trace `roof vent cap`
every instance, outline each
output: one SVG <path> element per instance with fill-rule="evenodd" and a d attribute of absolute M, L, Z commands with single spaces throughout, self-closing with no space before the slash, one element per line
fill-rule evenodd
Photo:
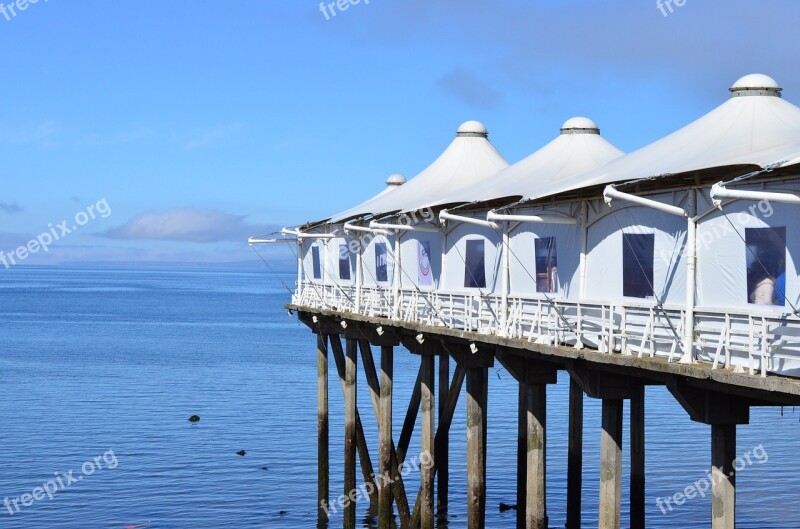
<path fill-rule="evenodd" d="M 488 132 L 484 124 L 478 121 L 466 121 L 458 128 L 457 137 L 479 137 L 488 138 Z"/>
<path fill-rule="evenodd" d="M 762 74 L 750 74 L 739 79 L 730 89 L 734 97 L 753 96 L 768 96 L 781 97 L 782 88 L 778 84 L 772 77 Z"/>
<path fill-rule="evenodd" d="M 600 134 L 600 131 L 596 123 L 591 119 L 584 117 L 573 117 L 565 122 L 560 129 L 562 135 L 573 134 Z"/>
<path fill-rule="evenodd" d="M 386 181 L 386 185 L 390 188 L 398 187 L 406 183 L 406 179 L 403 175 L 399 174 L 391 174 Z"/>

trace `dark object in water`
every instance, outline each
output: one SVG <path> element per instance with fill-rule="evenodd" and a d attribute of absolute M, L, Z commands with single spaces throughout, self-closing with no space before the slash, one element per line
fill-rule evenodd
<path fill-rule="evenodd" d="M 267 466 L 263 466 L 259 468 L 262 469 L 260 470 L 267 471 L 268 469 L 268 467 Z"/>
<path fill-rule="evenodd" d="M 517 506 L 516 505 L 512 505 L 501 503 L 499 505 L 499 510 L 500 512 L 504 512 L 510 510 L 516 510 Z"/>
<path fill-rule="evenodd" d="M 246 455 L 246 451 L 244 450 L 239 450 L 241 451 L 237 452 L 237 455 L 241 456 L 245 456 Z"/>
<path fill-rule="evenodd" d="M 279 510 L 278 515 L 282 517 L 287 515 L 289 514 L 288 511 L 280 511 Z"/>
<path fill-rule="evenodd" d="M 200 417 L 197 415 L 193 415 L 188 419 L 189 421 L 190 422 L 195 423 L 200 421 Z"/>

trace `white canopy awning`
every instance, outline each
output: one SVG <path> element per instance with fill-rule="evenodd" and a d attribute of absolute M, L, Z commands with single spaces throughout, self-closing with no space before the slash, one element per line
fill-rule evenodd
<path fill-rule="evenodd" d="M 781 90 L 773 79 L 765 75 L 755 74 L 743 77 L 731 88 L 732 96 L 728 101 L 694 122 L 666 137 L 597 169 L 565 179 L 553 179 L 542 183 L 524 198 L 537 199 L 580 188 L 655 176 L 684 173 L 720 167 L 750 165 L 756 168 L 763 168 L 782 161 L 793 163 L 800 163 L 800 108 L 782 99 Z"/>
<path fill-rule="evenodd" d="M 460 201 L 485 201 L 503 198 L 522 198 L 537 193 L 540 185 L 557 182 L 602 166 L 625 154 L 602 137 L 596 123 L 588 118 L 577 117 L 569 120 L 563 124 L 560 135 L 549 143 L 526 158 L 502 171 L 488 179 L 483 179 L 469 187 L 448 195 L 441 200 L 440 204 L 453 203 Z"/>
<path fill-rule="evenodd" d="M 471 201 L 470 195 L 460 191 L 486 179 L 504 169 L 509 165 L 489 141 L 487 129 L 480 122 L 470 121 L 461 125 L 454 140 L 435 162 L 405 184 L 390 192 L 379 195 L 353 208 L 333 216 L 329 222 L 340 222 L 356 217 L 371 215 L 377 217 L 388 213 L 413 211 L 441 204 L 443 197 L 454 196 L 456 201 L 463 202 Z"/>

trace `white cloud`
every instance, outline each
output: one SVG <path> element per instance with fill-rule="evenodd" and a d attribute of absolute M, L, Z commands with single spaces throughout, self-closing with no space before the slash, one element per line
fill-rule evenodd
<path fill-rule="evenodd" d="M 444 91 L 466 103 L 482 109 L 495 109 L 503 103 L 503 95 L 497 91 L 471 71 L 463 68 L 457 68 L 449 73 L 439 80 L 439 85 Z"/>
<path fill-rule="evenodd" d="M 245 222 L 245 216 L 235 215 L 212 209 L 183 208 L 185 209 L 173 209 L 162 213 L 148 212 L 138 215 L 125 224 L 107 231 L 102 235 L 108 238 L 126 240 L 160 240 L 204 243 L 224 241 L 246 241 L 247 237 L 270 231 L 269 227 L 253 225 Z"/>
<path fill-rule="evenodd" d="M 13 214 L 20 213 L 25 210 L 16 202 L 0 202 L 0 211 Z"/>
<path fill-rule="evenodd" d="M 12 126 L 0 126 L 0 144 L 15 145 L 40 144 L 49 145 L 53 137 L 57 134 L 58 130 L 54 122 L 48 120 L 38 123 L 29 123 L 24 125 Z"/>
<path fill-rule="evenodd" d="M 192 131 L 192 137 L 183 143 L 183 148 L 187 150 L 194 150 L 215 145 L 227 138 L 237 133 L 243 127 L 239 123 L 218 126 L 210 128 L 198 129 Z"/>

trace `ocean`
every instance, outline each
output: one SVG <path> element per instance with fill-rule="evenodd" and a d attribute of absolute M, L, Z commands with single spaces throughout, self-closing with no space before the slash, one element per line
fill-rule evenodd
<path fill-rule="evenodd" d="M 252 269 L 17 267 L 0 273 L 0 501 L 0 528 L 316 528 L 316 337 L 283 308 L 290 295 L 271 272 Z M 707 493 L 666 508 L 656 500 L 671 497 L 704 478 L 710 465 L 710 427 L 694 423 L 663 387 L 646 388 L 648 528 L 709 527 L 712 507 Z M 793 507 L 800 491 L 799 414 L 792 408 L 753 409 L 749 426 L 739 427 L 738 453 L 752 455 L 737 477 L 738 528 L 800 528 L 800 510 Z M 515 511 L 500 512 L 499 504 L 515 504 L 517 386 L 499 364 L 490 373 L 488 431 L 487 528 L 514 528 Z M 557 385 L 548 388 L 548 508 L 551 528 L 565 526 L 568 377 L 562 374 Z M 585 399 L 583 520 L 586 527 L 596 526 L 599 478 L 600 402 Z M 465 402 L 463 390 L 451 431 L 450 517 L 441 527 L 465 528 L 466 465 Z M 330 397 L 331 497 L 343 493 L 344 400 L 331 368 Z M 398 437 L 420 359 L 399 348 L 395 354 L 395 433 Z M 373 461 L 377 463 L 377 431 L 365 379 L 360 370 L 359 405 Z M 357 508 L 362 527 L 376 526 L 363 501 Z M 405 480 L 411 501 L 417 489 L 415 474 Z M 294 271 L 284 270 L 277 274 L 291 285 Z M 418 429 L 408 455 L 419 454 Z M 330 528 L 341 527 L 341 512 L 331 517 Z"/>

